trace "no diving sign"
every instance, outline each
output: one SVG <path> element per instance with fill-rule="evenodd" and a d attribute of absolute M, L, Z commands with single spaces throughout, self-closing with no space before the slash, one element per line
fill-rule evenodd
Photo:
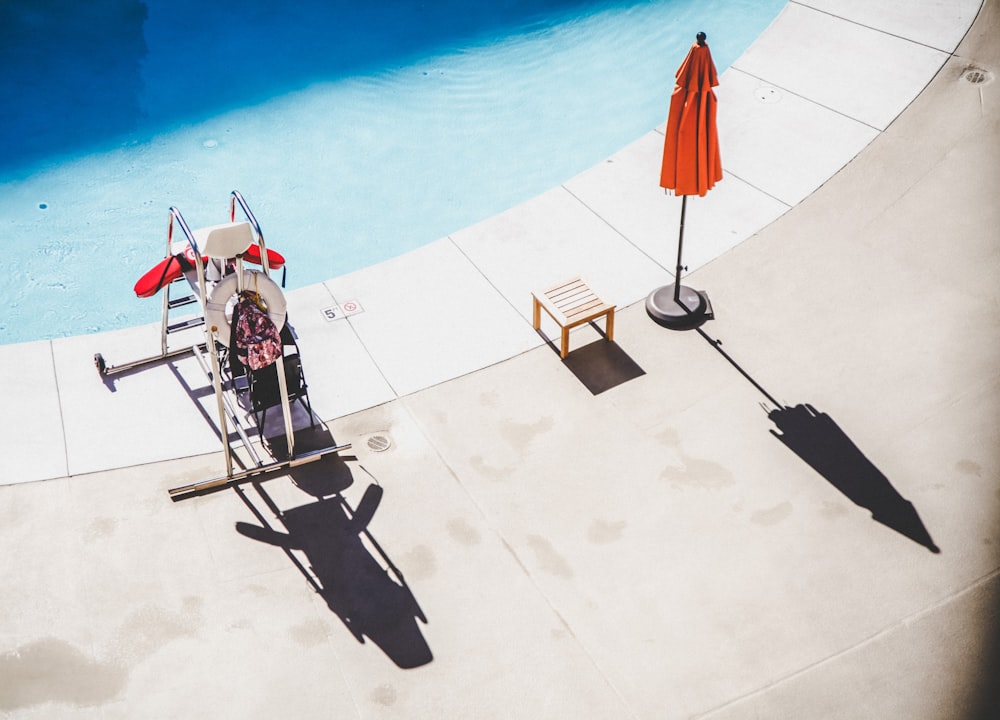
<path fill-rule="evenodd" d="M 357 300 L 349 300 L 341 304 L 322 309 L 321 311 L 326 320 L 331 321 L 357 314 L 363 312 L 363 308 Z"/>

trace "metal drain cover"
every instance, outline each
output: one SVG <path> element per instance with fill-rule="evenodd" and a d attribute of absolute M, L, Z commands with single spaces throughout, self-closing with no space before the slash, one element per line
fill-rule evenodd
<path fill-rule="evenodd" d="M 391 447 L 391 440 L 387 435 L 379 433 L 373 435 L 368 438 L 366 443 L 368 448 L 374 452 L 383 452 L 387 450 Z"/>
<path fill-rule="evenodd" d="M 993 79 L 992 73 L 983 69 L 974 67 L 970 67 L 963 72 L 962 77 L 968 82 L 972 84 L 983 84 L 989 82 Z"/>

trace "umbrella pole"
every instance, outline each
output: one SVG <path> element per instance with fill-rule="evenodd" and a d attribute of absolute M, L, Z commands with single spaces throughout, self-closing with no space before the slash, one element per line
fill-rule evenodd
<path fill-rule="evenodd" d="M 683 195 L 679 229 L 678 249 L 675 273 L 674 294 L 674 301 L 680 303 L 680 296 L 682 263 L 682 253 L 687 195 Z"/>
<path fill-rule="evenodd" d="M 706 293 L 681 285 L 683 241 L 687 196 L 683 195 L 678 243 L 677 260 L 674 283 L 654 290 L 647 298 L 646 303 L 647 314 L 658 324 L 671 329 L 682 330 L 692 329 L 715 317 Z"/>

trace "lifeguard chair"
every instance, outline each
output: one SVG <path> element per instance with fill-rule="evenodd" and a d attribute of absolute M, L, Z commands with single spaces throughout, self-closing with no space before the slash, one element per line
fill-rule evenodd
<path fill-rule="evenodd" d="M 260 226 L 242 195 L 236 190 L 231 192 L 229 222 L 192 231 L 177 208 L 170 207 L 165 260 L 145 275 L 135 289 L 138 294 L 164 290 L 161 326 L 161 350 L 160 354 L 115 366 L 108 365 L 101 354 L 95 355 L 95 363 L 102 378 L 189 353 L 193 354 L 212 385 L 217 403 L 219 431 L 225 457 L 225 474 L 209 480 L 168 490 L 173 499 L 200 494 L 314 461 L 351 448 L 350 444 L 334 445 L 296 455 L 290 400 L 303 400 L 313 427 L 316 423 L 309 400 L 294 331 L 287 323 L 287 303 L 282 289 L 271 277 L 272 264 L 284 264 L 281 255 L 267 249 Z M 232 310 L 237 298 L 249 290 L 261 297 L 268 316 L 282 336 L 282 350 L 272 364 L 247 377 L 245 383 L 228 370 L 232 330 Z M 281 407 L 286 445 L 283 457 L 262 459 L 250 439 L 242 420 L 252 416 L 257 422 L 257 433 L 263 444 L 263 421 L 270 407 Z M 203 326 L 203 340 L 175 348 L 168 347 L 168 337 Z M 238 470 L 234 469 L 230 425 L 251 461 Z M 197 302 L 200 312 L 174 323 L 170 319 L 170 312 Z M 191 292 L 182 298 L 171 298 L 170 291 L 175 282 L 185 280 Z M 249 412 L 239 413 L 241 396 L 248 398 Z M 261 265 L 259 270 L 244 267 L 245 260 Z M 237 204 L 246 218 L 236 222 Z M 175 227 L 182 238 L 174 240 Z"/>

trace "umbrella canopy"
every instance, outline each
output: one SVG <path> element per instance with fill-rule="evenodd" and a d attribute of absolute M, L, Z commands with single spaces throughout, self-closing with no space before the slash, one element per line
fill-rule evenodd
<path fill-rule="evenodd" d="M 671 97 L 667 123 L 660 186 L 674 191 L 675 195 L 705 195 L 722 177 L 716 122 L 716 98 L 712 88 L 718 85 L 717 73 L 708 45 L 704 43 L 704 36 L 700 35 L 698 40 L 692 47 L 676 73 L 676 84 Z"/>

